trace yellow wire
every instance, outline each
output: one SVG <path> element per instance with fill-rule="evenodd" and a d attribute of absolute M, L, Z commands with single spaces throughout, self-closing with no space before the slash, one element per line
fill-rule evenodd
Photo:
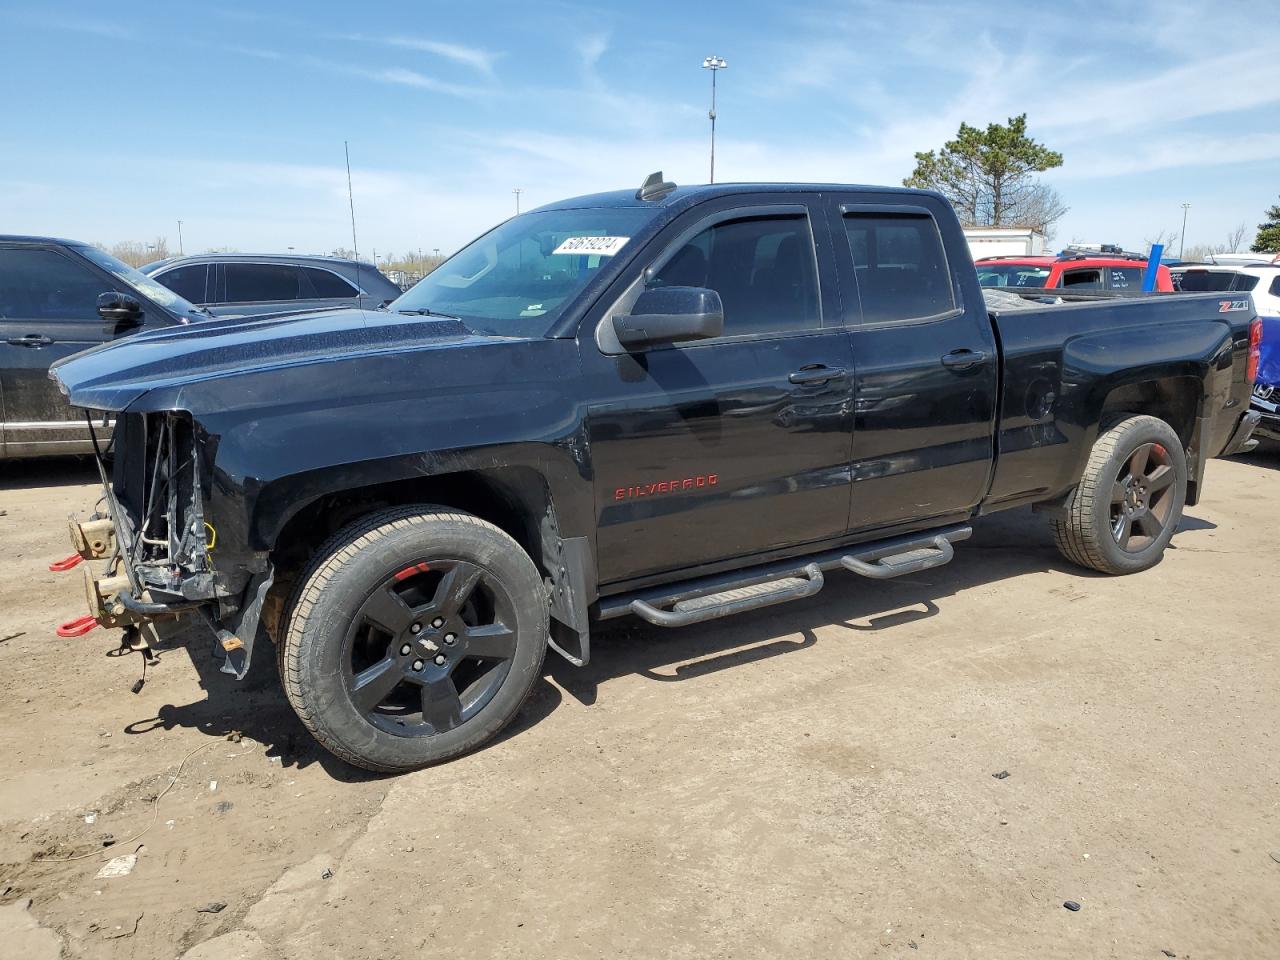
<path fill-rule="evenodd" d="M 212 551 L 216 545 L 217 539 L 217 534 L 215 529 L 211 524 L 206 521 L 204 524 L 210 535 L 210 539 L 206 545 L 206 550 Z"/>

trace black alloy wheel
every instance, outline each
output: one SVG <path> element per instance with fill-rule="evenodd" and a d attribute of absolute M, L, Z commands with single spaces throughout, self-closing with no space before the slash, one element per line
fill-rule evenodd
<path fill-rule="evenodd" d="M 1167 447 L 1157 442 L 1147 442 L 1138 447 L 1126 461 L 1113 484 L 1111 496 L 1111 526 L 1112 534 L 1120 548 L 1130 553 L 1140 553 L 1159 539 L 1167 526 L 1175 502 L 1174 489 L 1176 474 Z"/>
<path fill-rule="evenodd" d="M 374 590 L 358 610 L 347 635 L 344 680 L 353 705 L 372 724 L 396 736 L 431 736 L 451 730 L 480 713 L 507 677 L 515 651 L 514 604 L 502 583 L 483 567 L 461 560 L 424 559 L 401 569 Z"/>

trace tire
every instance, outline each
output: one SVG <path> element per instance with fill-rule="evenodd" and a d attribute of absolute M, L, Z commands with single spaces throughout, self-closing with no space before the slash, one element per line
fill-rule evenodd
<path fill-rule="evenodd" d="M 326 749 L 347 762 L 376 772 L 399 773 L 452 759 L 489 741 L 517 714 L 539 676 L 547 644 L 549 605 L 540 573 L 524 550 L 502 530 L 472 515 L 441 507 L 417 505 L 384 510 L 361 518 L 338 531 L 320 550 L 297 582 L 286 614 L 280 672 L 288 700 L 306 727 Z"/>
<path fill-rule="evenodd" d="M 1093 445 L 1083 476 L 1060 513 L 1051 520 L 1057 548 L 1065 558 L 1078 565 L 1112 575 L 1140 572 L 1159 562 L 1181 518 L 1186 494 L 1188 469 L 1181 441 L 1168 423 L 1149 415 L 1129 416 L 1106 425 Z"/>

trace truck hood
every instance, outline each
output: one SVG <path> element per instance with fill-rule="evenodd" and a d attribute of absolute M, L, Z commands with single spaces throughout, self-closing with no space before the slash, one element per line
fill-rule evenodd
<path fill-rule="evenodd" d="M 144 394 L 159 388 L 172 388 L 221 377 L 304 364 L 498 339 L 472 335 L 460 320 L 349 309 L 290 315 L 274 318 L 216 319 L 142 333 L 96 347 L 54 363 L 49 372 L 75 407 L 121 412 Z"/>

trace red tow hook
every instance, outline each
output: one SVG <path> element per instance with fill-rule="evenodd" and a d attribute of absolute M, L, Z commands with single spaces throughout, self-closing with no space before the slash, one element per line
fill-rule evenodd
<path fill-rule="evenodd" d="M 73 568 L 82 562 L 83 559 L 79 553 L 73 553 L 62 559 L 50 563 L 48 569 L 52 572 L 64 572 Z"/>
<path fill-rule="evenodd" d="M 80 637 L 86 634 L 98 625 L 95 617 L 91 615 L 86 615 L 66 622 L 57 627 L 56 632 L 59 637 L 68 638 Z"/>

